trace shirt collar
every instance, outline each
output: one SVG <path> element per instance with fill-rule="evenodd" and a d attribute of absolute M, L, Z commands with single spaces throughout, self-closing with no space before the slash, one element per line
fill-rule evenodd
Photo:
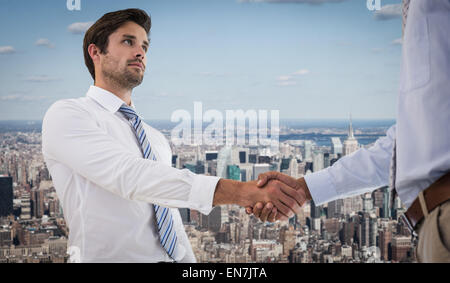
<path fill-rule="evenodd" d="M 118 111 L 118 110 L 125 102 L 121 99 L 112 93 L 106 90 L 96 86 L 90 86 L 90 87 L 86 95 L 87 96 L 93 99 L 97 102 L 102 106 L 112 113 L 114 113 Z M 133 101 L 131 101 L 131 106 L 134 110 L 135 108 Z"/>

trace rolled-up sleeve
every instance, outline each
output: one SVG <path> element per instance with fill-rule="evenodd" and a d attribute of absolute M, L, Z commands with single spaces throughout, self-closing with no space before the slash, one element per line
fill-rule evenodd
<path fill-rule="evenodd" d="M 372 191 L 377 188 L 389 184 L 389 170 L 392 157 L 392 152 L 395 139 L 396 125 L 388 129 L 386 136 L 378 139 L 374 145 L 368 149 L 362 148 L 351 154 L 340 159 L 332 166 L 325 169 L 305 176 L 305 180 L 308 186 L 311 195 L 316 205 L 320 205 L 337 199 L 344 198 Z"/>
<path fill-rule="evenodd" d="M 100 127 L 90 113 L 78 105 L 76 101 L 70 100 L 63 100 L 53 104 L 46 113 L 43 121 L 42 134 L 42 148 L 44 157 L 62 163 L 78 174 L 102 188 L 111 192 L 125 199 L 142 201 L 168 207 L 189 208 L 197 210 L 207 215 L 212 209 L 212 205 L 216 184 L 220 178 L 195 174 L 186 169 L 177 169 L 160 162 L 137 157 L 124 146 L 118 142 Z"/>

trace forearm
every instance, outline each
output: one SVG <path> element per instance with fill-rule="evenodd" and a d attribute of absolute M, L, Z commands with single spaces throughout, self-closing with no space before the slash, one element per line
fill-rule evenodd
<path fill-rule="evenodd" d="M 342 158 L 332 166 L 325 169 L 305 176 L 305 180 L 315 203 L 319 205 L 336 199 L 348 197 L 368 192 L 378 187 L 388 184 L 390 163 L 392 158 L 392 150 L 395 138 L 395 125 L 388 130 L 386 137 L 381 138 L 369 149 L 361 149 L 349 155 Z"/>
<path fill-rule="evenodd" d="M 236 204 L 241 206 L 245 206 L 246 204 L 250 203 L 248 185 L 242 182 L 233 180 L 225 179 L 220 179 L 217 184 L 213 200 L 213 206 L 217 206 L 229 204 Z"/>

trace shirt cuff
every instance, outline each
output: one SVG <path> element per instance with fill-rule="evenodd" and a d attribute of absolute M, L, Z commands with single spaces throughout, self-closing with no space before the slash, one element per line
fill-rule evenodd
<path fill-rule="evenodd" d="M 189 198 L 189 202 L 192 208 L 197 210 L 202 213 L 206 215 L 210 213 L 213 207 L 212 207 L 215 190 L 217 184 L 221 177 L 208 176 L 200 175 L 196 175 L 193 183 Z"/>
<path fill-rule="evenodd" d="M 317 206 L 331 201 L 339 198 L 336 188 L 332 181 L 331 176 L 327 169 L 325 169 L 309 174 L 304 177 L 312 198 L 314 202 Z"/>

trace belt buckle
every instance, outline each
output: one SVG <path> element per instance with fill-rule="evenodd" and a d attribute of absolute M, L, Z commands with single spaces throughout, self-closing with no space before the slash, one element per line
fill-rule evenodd
<path fill-rule="evenodd" d="M 404 213 L 400 215 L 400 218 L 410 231 L 413 236 L 416 237 L 418 236 L 414 229 L 414 228 L 411 223 L 407 216 Z"/>

